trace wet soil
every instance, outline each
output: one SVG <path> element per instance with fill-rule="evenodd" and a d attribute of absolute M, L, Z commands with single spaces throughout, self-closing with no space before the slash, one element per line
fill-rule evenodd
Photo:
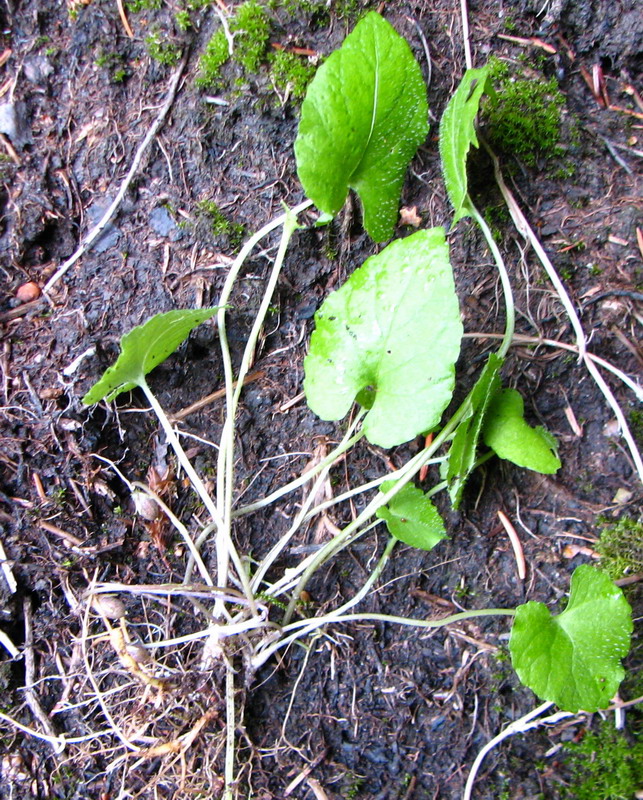
<path fill-rule="evenodd" d="M 158 311 L 215 304 L 236 246 L 231 233 L 214 232 L 203 202 L 215 202 L 226 217 L 251 232 L 303 198 L 292 155 L 299 107 L 275 93 L 266 67 L 215 94 L 195 86 L 199 56 L 220 19 L 212 6 L 198 9 L 187 32 L 176 26 L 174 3 L 127 13 L 134 36 L 128 37 L 115 2 L 99 0 L 67 10 L 59 4 L 8 0 L 1 6 L 0 102 L 0 302 L 2 393 L 0 464 L 0 539 L 15 586 L 1 578 L 0 628 L 14 645 L 33 654 L 33 690 L 53 733 L 79 739 L 61 753 L 10 721 L 44 732 L 24 689 L 29 663 L 1 652 L 0 677 L 3 798 L 221 797 L 224 683 L 220 666 L 203 671 L 198 640 L 163 658 L 175 681 L 167 697 L 143 686 L 119 661 L 99 619 L 86 615 L 84 598 L 92 580 L 154 585 L 183 581 L 187 552 L 170 527 L 142 519 L 114 465 L 128 480 L 150 481 L 170 468 L 163 495 L 176 514 L 195 530 L 200 511 L 175 469 L 165 441 L 136 393 L 111 408 L 86 409 L 79 400 L 117 353 L 119 336 Z M 244 714 L 238 730 L 241 798 L 459 798 L 475 753 L 506 724 L 536 706 L 536 698 L 518 683 L 507 661 L 508 624 L 500 617 L 429 632 L 367 621 L 327 631 L 269 664 L 238 692 Z M 502 160 L 514 191 L 562 276 L 591 339 L 591 350 L 631 376 L 640 375 L 643 263 L 641 176 L 643 23 L 636 1 L 600 2 L 470 0 L 472 60 L 482 65 L 492 53 L 539 76 L 556 76 L 565 99 L 564 154 L 528 166 L 505 153 Z M 531 421 L 545 424 L 559 439 L 563 469 L 549 477 L 492 461 L 472 479 L 458 513 L 437 497 L 451 537 L 429 554 L 400 546 L 362 610 L 430 618 L 463 608 L 510 607 L 534 598 L 554 606 L 564 598 L 574 566 L 592 560 L 591 547 L 600 530 L 599 518 L 640 517 L 642 494 L 635 470 L 603 397 L 575 355 L 555 347 L 515 346 L 509 356 L 504 380 L 521 389 Z M 244 390 L 238 419 L 239 487 L 248 503 L 300 474 L 319 445 L 340 439 L 342 426 L 317 420 L 300 398 L 303 362 L 314 313 L 325 296 L 377 248 L 362 232 L 356 203 L 327 228 L 300 230 L 293 239 L 254 366 L 260 375 Z M 436 123 L 464 68 L 460 3 L 387 3 L 382 12 L 408 40 L 428 81 L 433 130 L 411 165 L 401 205 L 417 208 L 424 226 L 449 225 L 451 214 L 440 178 Z M 592 722 L 583 718 L 507 742 L 485 762 L 476 797 L 562 798 L 568 778 L 559 746 Z M 503 322 L 502 296 L 489 254 L 475 229 L 465 221 L 449 236 L 466 331 L 482 335 L 464 341 L 457 402 L 470 387 Z M 573 343 L 573 330 L 537 261 L 505 220 L 497 219 L 498 238 L 512 268 L 520 333 Z M 224 385 L 215 329 L 205 325 L 149 379 L 164 408 L 175 412 Z M 175 97 L 112 221 L 97 241 L 54 286 L 49 298 L 20 303 L 17 290 L 30 281 L 42 287 L 78 246 L 114 198 L 179 69 L 150 57 L 145 40 L 153 32 L 186 56 Z M 271 44 L 327 54 L 343 40 L 361 9 L 297 3 L 272 10 Z M 333 560 L 309 586 L 311 615 L 336 606 L 359 590 L 385 544 L 381 530 Z M 234 358 L 239 358 L 277 244 L 273 237 L 249 261 L 233 298 L 229 332 Z M 185 636 L 203 627 L 191 602 L 182 597 L 166 605 L 127 593 L 127 619 L 143 631 Z M 424 443 L 417 441 L 388 453 L 361 443 L 330 474 L 334 494 L 402 465 Z M 301 494 L 241 521 L 235 533 L 240 552 L 265 555 L 295 514 Z M 181 422 L 194 463 L 212 478 L 224 410 L 219 400 Z M 511 516 L 523 544 L 529 576 L 522 582 L 497 510 Z M 151 747 L 194 733 L 184 749 L 129 755 L 114 727 Z M 486 158 L 477 156 L 475 185 L 484 204 L 499 206 Z M 635 398 L 622 383 L 607 376 L 626 416 L 637 410 Z M 312 530 L 294 544 L 286 562 L 325 533 Z M 358 501 L 331 516 L 339 528 L 364 506 Z M 635 640 L 630 670 L 642 659 Z M 203 558 L 214 569 L 213 553 L 206 544 Z"/>

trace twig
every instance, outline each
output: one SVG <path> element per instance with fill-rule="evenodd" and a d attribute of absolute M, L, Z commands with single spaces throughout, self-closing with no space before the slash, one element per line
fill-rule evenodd
<path fill-rule="evenodd" d="M 524 581 L 526 577 L 526 564 L 522 545 L 515 529 L 508 518 L 502 510 L 498 510 L 497 514 L 507 534 L 513 548 L 517 564 L 519 578 Z"/>
<path fill-rule="evenodd" d="M 179 83 L 188 60 L 188 50 L 186 49 L 182 59 L 171 79 L 166 99 L 148 132 L 136 151 L 131 167 L 121 185 L 115 198 L 101 219 L 87 235 L 84 240 L 71 257 L 64 262 L 46 284 L 43 291 L 47 295 L 56 284 L 66 273 L 84 254 L 101 235 L 120 206 L 131 183 L 140 167 L 145 152 L 162 126 L 173 103 L 178 89 Z"/>
<path fill-rule="evenodd" d="M 469 35 L 469 28 L 467 4 L 466 0 L 461 0 L 461 9 L 462 29 L 465 58 L 465 62 L 467 69 L 471 69 L 473 65 Z"/>
<path fill-rule="evenodd" d="M 189 406 L 182 409 L 174 414 L 168 415 L 171 422 L 179 421 L 203 408 L 219 399 L 225 397 L 226 389 L 224 387 L 202 398 Z M 265 374 L 262 370 L 258 370 L 247 375 L 244 380 L 244 386 L 252 382 L 263 378 Z M 234 381 L 233 386 L 235 389 L 238 383 Z"/>
<path fill-rule="evenodd" d="M 17 590 L 17 583 L 12 571 L 11 566 L 1 541 L 0 542 L 0 553 L 1 567 L 8 587 L 11 594 L 14 594 Z"/>
<path fill-rule="evenodd" d="M 56 734 L 50 720 L 40 704 L 33 688 L 35 681 L 35 663 L 33 645 L 33 632 L 31 598 L 27 597 L 23 601 L 23 607 L 25 634 L 24 654 L 25 672 L 25 681 L 24 692 L 26 701 L 34 715 L 42 726 L 54 750 L 58 754 L 64 751 L 65 745 Z"/>
<path fill-rule="evenodd" d="M 20 651 L 15 645 L 9 637 L 4 631 L 0 630 L 0 643 L 7 651 L 13 659 L 18 659 L 20 656 Z"/>
<path fill-rule="evenodd" d="M 133 38 L 134 36 L 133 32 L 130 26 L 124 9 L 123 0 L 116 0 L 120 17 L 124 28 L 129 38 Z"/>

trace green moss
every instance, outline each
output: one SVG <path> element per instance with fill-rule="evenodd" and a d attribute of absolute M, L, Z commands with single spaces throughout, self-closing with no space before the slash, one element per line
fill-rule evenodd
<path fill-rule="evenodd" d="M 238 8 L 235 17 L 230 24 L 230 28 L 234 35 L 235 59 L 250 73 L 256 72 L 265 58 L 271 26 L 269 17 L 264 7 L 253 0 L 249 0 Z"/>
<path fill-rule="evenodd" d="M 184 32 L 188 30 L 192 25 L 192 23 L 189 11 L 182 9 L 175 12 L 175 21 L 177 26 L 180 30 Z"/>
<path fill-rule="evenodd" d="M 528 165 L 534 166 L 538 158 L 548 158 L 560 154 L 561 124 L 561 110 L 565 100 L 554 78 L 550 80 L 511 76 L 507 66 L 495 58 L 491 62 L 491 77 L 498 91 L 489 100 L 484 111 L 488 137 L 493 148 L 508 155 L 515 155 Z"/>
<path fill-rule="evenodd" d="M 566 789 L 566 796 L 575 800 L 631 800 L 643 787 L 643 741 L 640 737 L 632 744 L 608 722 L 604 721 L 597 733 L 591 732 L 587 733 L 581 742 L 568 744 L 564 747 L 569 754 L 568 764 L 571 768 L 573 777 Z"/>
<path fill-rule="evenodd" d="M 316 67 L 308 62 L 305 58 L 283 50 L 277 52 L 272 59 L 271 72 L 271 77 L 276 87 L 282 91 L 287 92 L 295 99 L 301 99 L 305 96 L 306 90 L 316 71 Z"/>
<path fill-rule="evenodd" d="M 175 66 L 179 62 L 181 55 L 181 51 L 178 46 L 168 41 L 163 41 L 158 32 L 154 32 L 144 39 L 149 56 L 163 65 Z"/>
<path fill-rule="evenodd" d="M 227 236 L 230 242 L 230 246 L 234 249 L 238 248 L 242 241 L 245 233 L 245 228 L 243 224 L 235 223 L 225 217 L 215 202 L 210 200 L 203 200 L 198 203 L 198 209 L 202 216 L 209 218 L 212 233 L 214 237 Z"/>
<path fill-rule="evenodd" d="M 221 81 L 221 67 L 229 60 L 229 51 L 228 42 L 223 30 L 219 29 L 214 34 L 209 41 L 199 61 L 199 73 L 196 79 L 197 86 L 208 88 L 213 88 L 219 86 Z"/>
<path fill-rule="evenodd" d="M 162 0 L 127 0 L 126 4 L 129 11 L 133 13 L 138 13 L 145 11 L 159 10 L 162 6 Z"/>
<path fill-rule="evenodd" d="M 600 565 L 614 581 L 625 575 L 643 572 L 643 522 L 624 517 L 617 522 L 605 525 L 601 532 L 599 541 L 595 548 L 601 557 Z"/>
<path fill-rule="evenodd" d="M 643 411 L 634 408 L 629 415 L 629 423 L 631 431 L 639 447 L 643 449 Z"/>

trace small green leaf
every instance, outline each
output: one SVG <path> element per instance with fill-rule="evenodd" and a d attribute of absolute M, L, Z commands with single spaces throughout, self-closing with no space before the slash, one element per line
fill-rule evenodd
<path fill-rule="evenodd" d="M 141 385 L 145 379 L 145 375 L 171 355 L 189 335 L 193 329 L 216 314 L 219 308 L 175 310 L 155 315 L 142 325 L 136 327 L 122 337 L 120 345 L 122 351 L 114 365 L 108 368 L 83 398 L 82 402 L 87 405 L 95 404 L 106 397 L 111 400 L 121 393 Z"/>
<path fill-rule="evenodd" d="M 444 523 L 439 513 L 429 498 L 417 487 L 407 484 L 390 500 L 388 504 L 380 507 L 376 512 L 377 517 L 385 520 L 389 532 L 398 539 L 411 546 L 425 550 L 430 550 L 447 536 Z M 395 486 L 394 480 L 382 483 L 381 492 L 385 493 Z"/>
<path fill-rule="evenodd" d="M 483 434 L 484 441 L 499 457 L 510 461 L 519 466 L 542 473 L 553 474 L 560 468 L 561 464 L 556 453 L 557 443 L 554 437 L 542 427 L 533 428 L 526 423 L 523 417 L 524 403 L 520 393 L 513 389 L 507 389 L 497 393 L 490 404 L 484 421 Z"/>
<path fill-rule="evenodd" d="M 485 415 L 492 397 L 496 394 L 500 386 L 499 372 L 505 360 L 495 354 L 490 354 L 487 362 L 468 398 L 467 410 L 456 430 L 449 452 L 444 475 L 449 485 L 449 492 L 454 510 L 457 509 L 460 503 L 466 481 L 475 464 L 479 439 Z"/>
<path fill-rule="evenodd" d="M 509 645 L 513 665 L 522 683 L 532 689 L 541 699 L 556 703 L 562 710 L 574 712 L 581 710 L 593 712 L 608 705 L 624 676 L 620 660 L 627 655 L 630 645 L 630 637 L 633 627 L 630 607 L 621 590 L 615 586 L 606 574 L 588 565 L 581 565 L 572 576 L 569 600 L 566 609 L 554 618 L 544 604 L 531 601 L 517 608 Z"/>
<path fill-rule="evenodd" d="M 367 260 L 341 288 L 327 297 L 315 318 L 316 326 L 304 364 L 305 374 L 304 388 L 309 406 L 323 420 L 343 419 L 358 395 L 369 410 L 364 422 L 364 432 L 372 443 L 388 448 L 400 444 L 437 425 L 452 396 L 454 381 L 454 366 L 459 353 L 462 327 L 444 230 L 436 227 L 394 242 L 377 255 Z"/>
<path fill-rule="evenodd" d="M 426 90 L 420 69 L 407 43 L 388 22 L 375 12 L 369 12 L 357 25 L 341 46 L 321 65 L 309 87 L 303 104 L 295 150 L 298 174 L 307 195 L 321 211 L 334 216 L 344 205 L 349 187 L 357 192 L 363 205 L 365 229 L 375 241 L 384 241 L 392 236 L 397 220 L 400 193 L 408 164 L 428 132 Z"/>
<path fill-rule="evenodd" d="M 475 120 L 483 94 L 492 91 L 488 73 L 488 67 L 467 70 L 458 88 L 449 102 L 440 121 L 439 144 L 443 174 L 448 195 L 455 211 L 453 226 L 462 218 L 470 215 L 466 163 L 471 144 L 478 148 L 478 141 L 475 128 Z"/>

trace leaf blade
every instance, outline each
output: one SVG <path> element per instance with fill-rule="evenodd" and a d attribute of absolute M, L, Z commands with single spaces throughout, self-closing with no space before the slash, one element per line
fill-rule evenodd
<path fill-rule="evenodd" d="M 500 387 L 500 379 L 499 372 L 505 360 L 492 352 L 469 396 L 469 408 L 456 430 L 449 452 L 444 477 L 449 484 L 448 488 L 453 508 L 459 507 L 466 482 L 475 464 L 477 448 L 483 424 L 490 402 Z"/>
<path fill-rule="evenodd" d="M 620 662 L 628 653 L 633 626 L 630 607 L 621 590 L 615 586 L 606 574 L 588 565 L 581 565 L 572 575 L 568 605 L 562 613 L 553 617 L 545 605 L 532 601 L 517 608 L 509 645 L 513 665 L 521 681 L 544 700 L 554 702 L 563 710 L 575 712 L 581 710 L 593 712 L 608 705 L 625 674 Z"/>
<path fill-rule="evenodd" d="M 485 67 L 467 70 L 444 112 L 440 122 L 439 143 L 442 171 L 448 195 L 455 211 L 452 225 L 470 214 L 468 207 L 468 185 L 466 167 L 467 157 L 471 146 L 479 147 L 475 127 L 475 121 L 482 96 L 490 90 L 489 69 L 487 64 Z"/>
<path fill-rule="evenodd" d="M 444 230 L 437 228 L 418 232 L 405 239 L 396 241 L 364 263 L 341 288 L 328 296 L 315 316 L 315 328 L 304 364 L 304 389 L 309 407 L 322 419 L 335 420 L 345 416 L 358 394 L 368 387 L 374 387 L 372 406 L 365 418 L 363 430 L 370 441 L 383 447 L 392 447 L 436 426 L 452 395 L 456 361 L 459 353 L 462 326 Z"/>
<path fill-rule="evenodd" d="M 391 499 L 388 504 L 380 507 L 376 512 L 377 517 L 384 520 L 390 533 L 404 543 L 417 548 L 429 551 L 435 547 L 439 542 L 448 537 L 442 518 L 430 499 L 417 487 L 407 484 L 395 495 Z M 381 492 L 385 493 L 395 486 L 393 480 L 382 483 Z"/>
<path fill-rule="evenodd" d="M 82 398 L 82 402 L 86 405 L 94 404 L 105 398 L 112 400 L 121 393 L 141 385 L 146 375 L 173 353 L 188 336 L 193 329 L 217 313 L 218 307 L 203 309 L 179 309 L 155 315 L 143 324 L 132 329 L 121 338 L 121 352 L 116 362 L 105 370 L 101 377 Z"/>
<path fill-rule="evenodd" d="M 392 236 L 397 219 L 397 206 L 408 163 L 428 133 L 428 105 L 421 71 L 407 43 L 388 22 L 375 12 L 369 12 L 358 24 L 342 45 L 322 64 L 310 85 L 303 103 L 295 150 L 298 175 L 307 195 L 322 212 L 334 215 L 342 208 L 350 187 L 358 193 L 364 210 L 364 226 L 374 241 L 384 241 Z"/>
<path fill-rule="evenodd" d="M 486 445 L 492 449 L 499 457 L 510 461 L 519 466 L 545 474 L 553 474 L 560 468 L 561 463 L 556 453 L 556 441 L 552 435 L 542 427 L 532 428 L 524 419 L 524 402 L 520 393 L 513 389 L 506 389 L 497 393 L 491 402 L 484 422 L 483 437 Z"/>

